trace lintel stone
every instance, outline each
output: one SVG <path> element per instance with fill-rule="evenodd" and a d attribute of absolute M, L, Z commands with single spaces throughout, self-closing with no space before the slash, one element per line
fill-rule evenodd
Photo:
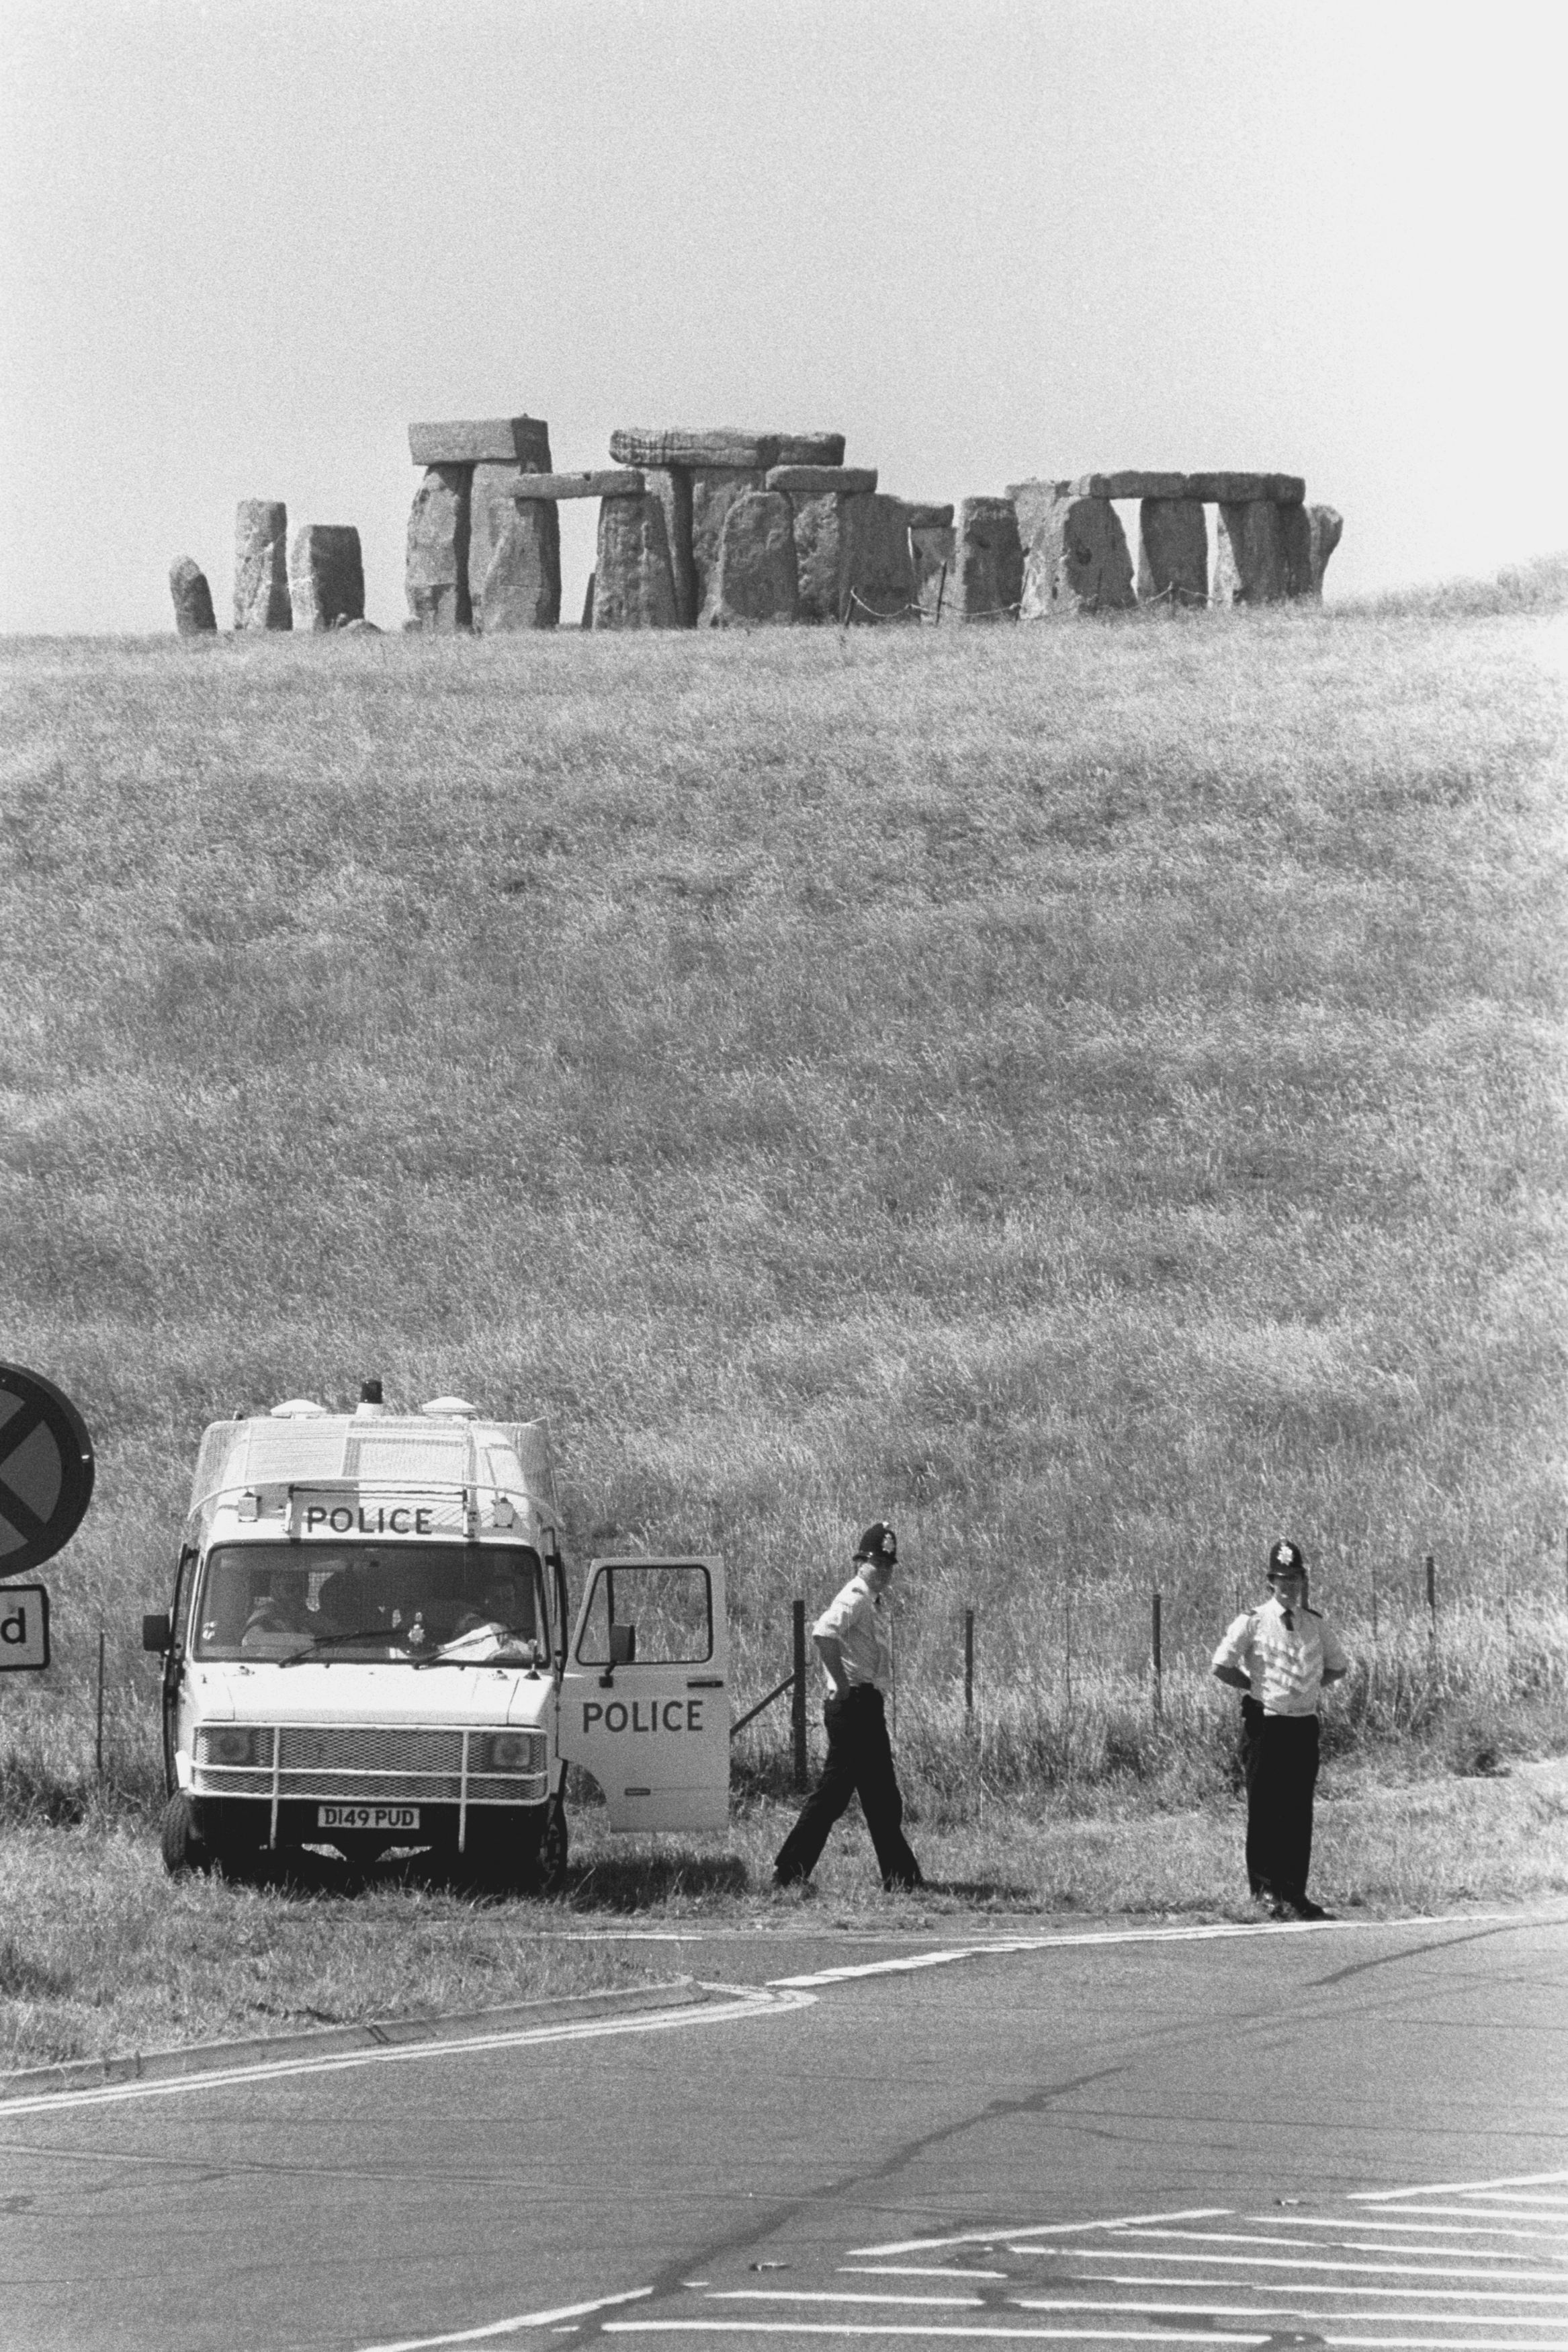
<path fill-rule="evenodd" d="M 782 463 L 769 469 L 765 479 L 768 490 L 811 496 L 835 493 L 843 496 L 866 495 L 877 490 L 878 470 L 800 463 Z"/>
<path fill-rule="evenodd" d="M 642 470 L 621 468 L 571 473 L 541 472 L 520 475 L 513 487 L 513 497 L 520 501 L 559 500 L 592 498 L 642 496 L 647 488 Z"/>
<path fill-rule="evenodd" d="M 779 462 L 779 436 L 751 435 L 733 426 L 701 429 L 616 428 L 611 435 L 610 454 L 617 465 L 628 467 L 728 468 L 763 473 Z"/>
<path fill-rule="evenodd" d="M 548 470 L 550 461 L 548 424 L 524 415 L 512 418 L 413 423 L 408 427 L 412 460 L 416 466 L 428 467 L 482 462 L 508 462 L 534 470 Z"/>

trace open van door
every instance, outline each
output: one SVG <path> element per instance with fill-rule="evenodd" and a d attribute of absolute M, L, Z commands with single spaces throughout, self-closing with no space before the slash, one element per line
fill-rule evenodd
<path fill-rule="evenodd" d="M 728 1819 L 729 1713 L 724 1570 L 716 1559 L 639 1557 L 594 1559 L 564 1670 L 558 1710 L 558 1754 L 590 1771 L 604 1793 L 612 1829 L 724 1829 Z"/>

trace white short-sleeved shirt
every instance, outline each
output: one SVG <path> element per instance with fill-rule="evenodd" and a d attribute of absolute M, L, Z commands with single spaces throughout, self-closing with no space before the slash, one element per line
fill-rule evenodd
<path fill-rule="evenodd" d="M 1322 1614 L 1303 1605 L 1292 1610 L 1293 1626 L 1286 1628 L 1283 1604 L 1273 1597 L 1233 1621 L 1213 1656 L 1213 1667 L 1232 1666 L 1249 1675 L 1251 1696 L 1261 1704 L 1266 1715 L 1309 1717 L 1316 1714 L 1324 1669 L 1339 1674 L 1348 1671 L 1349 1660 L 1334 1633 Z"/>
<path fill-rule="evenodd" d="M 881 1595 L 873 1591 L 862 1574 L 856 1572 L 812 1625 L 813 1635 L 836 1637 L 840 1644 L 846 1678 L 852 1687 L 868 1684 L 887 1693 L 892 1680 L 892 1626 Z"/>

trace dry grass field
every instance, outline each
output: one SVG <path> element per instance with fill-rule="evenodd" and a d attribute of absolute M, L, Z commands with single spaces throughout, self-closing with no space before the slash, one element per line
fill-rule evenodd
<path fill-rule="evenodd" d="M 1336 1710 L 1337 1748 L 1466 1769 L 1568 1740 L 1563 1209 L 1565 941 L 1561 565 L 1497 586 L 1321 612 L 1142 616 L 1079 627 L 622 637 L 15 642 L 1 650 L 0 902 L 8 999 L 0 1044 L 4 1353 L 47 1371 L 80 1402 L 99 1449 L 93 1512 L 52 1570 L 57 1666 L 0 1689 L 5 1817 L 36 1825 L 93 1806 L 93 1673 L 106 1628 L 108 1770 L 137 1836 L 154 1792 L 153 1672 L 136 1649 L 140 1612 L 163 1605 L 195 1440 L 206 1420 L 300 1392 L 344 1402 L 374 1372 L 400 1402 L 455 1390 L 498 1412 L 550 1415 L 574 1564 L 610 1546 L 701 1546 L 729 1563 L 741 1704 L 788 1670 L 789 1599 L 824 1597 L 868 1517 L 901 1527 L 899 1742 L 930 1819 L 1127 1788 L 1161 1807 L 1207 1801 L 1226 1786 L 1230 1703 L 1203 1679 L 1207 1653 L 1277 1533 L 1295 1535 L 1360 1664 Z M 779 1789 L 779 1708 L 739 1744 L 743 1789 Z M 1150 1593 L 1165 1607 L 1166 1708 L 1156 1722 L 1147 1669 Z M 977 1611 L 977 1716 L 963 1717 L 959 1628 Z"/>

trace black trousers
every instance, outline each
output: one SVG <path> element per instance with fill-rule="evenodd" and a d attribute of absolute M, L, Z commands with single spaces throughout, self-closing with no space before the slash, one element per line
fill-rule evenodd
<path fill-rule="evenodd" d="M 821 1776 L 775 1860 L 777 1880 L 787 1885 L 806 1878 L 817 1863 L 832 1827 L 858 1794 L 885 1887 L 915 1888 L 923 1883 L 919 1864 L 902 1833 L 904 1808 L 894 1772 L 882 1693 L 870 1685 L 857 1685 L 844 1698 L 830 1697 L 823 1706 L 829 1749 Z"/>
<path fill-rule="evenodd" d="M 1249 1696 L 1243 1698 L 1241 1755 L 1248 1797 L 1247 1867 L 1251 1892 L 1294 1901 L 1304 1897 L 1312 1849 L 1313 1797 L 1319 1767 L 1319 1725 L 1317 1717 L 1267 1716 L 1260 1704 Z"/>

